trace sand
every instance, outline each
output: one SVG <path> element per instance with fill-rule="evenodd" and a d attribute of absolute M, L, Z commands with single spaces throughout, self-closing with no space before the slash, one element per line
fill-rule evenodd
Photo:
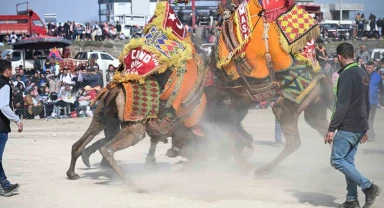
<path fill-rule="evenodd" d="M 329 161 L 331 150 L 330 146 L 323 143 L 323 138 L 314 130 L 307 125 L 302 116 L 299 121 L 302 141 L 301 147 L 270 174 L 262 177 L 253 176 L 253 171 L 247 173 L 241 172 L 235 163 L 220 163 L 215 158 L 204 165 L 192 168 L 182 164 L 175 164 L 183 158 L 169 159 L 164 154 L 171 144 L 159 144 L 156 154 L 159 168 L 150 171 L 144 168 L 145 157 L 150 143 L 148 138 L 135 146 L 114 154 L 126 174 L 141 188 L 147 193 L 138 193 L 136 189 L 124 185 L 110 169 L 99 167 L 101 156 L 98 152 L 91 156 L 92 168 L 87 168 L 79 159 L 75 171 L 82 177 L 76 181 L 68 180 L 65 174 L 69 165 L 71 145 L 81 137 L 91 120 L 87 118 L 56 120 L 25 120 L 25 131 L 21 133 L 11 133 L 3 158 L 3 164 L 9 179 L 21 185 L 19 193 L 9 198 L 0 197 L 0 208 L 150 208 L 189 207 L 225 208 L 242 207 L 273 208 L 278 207 L 291 208 L 334 207 L 345 200 L 346 188 L 344 176 L 331 167 Z M 270 145 L 274 140 L 274 118 L 271 110 L 253 110 L 244 121 L 244 126 L 254 137 L 255 155 L 249 160 L 255 168 L 264 166 L 273 159 L 283 148 Z M 377 142 L 360 145 L 355 164 L 365 176 L 384 188 L 384 110 L 378 110 L 376 124 Z M 384 192 L 378 199 L 374 208 L 384 208 Z M 364 203 L 364 195 L 359 191 L 360 203 Z M 102 133 L 96 139 L 102 138 Z"/>

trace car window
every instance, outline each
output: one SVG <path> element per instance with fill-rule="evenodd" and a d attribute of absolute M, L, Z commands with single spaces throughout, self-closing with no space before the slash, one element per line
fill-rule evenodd
<path fill-rule="evenodd" d="M 32 24 L 33 22 L 33 25 L 41 27 L 44 27 L 44 25 L 42 21 L 40 20 L 33 20 Z"/>
<path fill-rule="evenodd" d="M 85 57 L 85 53 L 82 52 L 78 53 L 75 57 L 75 59 L 88 59 Z"/>
<path fill-rule="evenodd" d="M 374 58 L 372 59 L 381 59 L 381 53 L 379 52 L 375 52 L 374 54 Z"/>
<path fill-rule="evenodd" d="M 19 52 L 13 52 L 11 58 L 12 61 L 17 61 L 21 60 L 21 53 Z"/>
<path fill-rule="evenodd" d="M 89 58 L 94 58 L 99 59 L 99 57 L 97 53 L 91 53 Z"/>
<path fill-rule="evenodd" d="M 106 60 L 113 60 L 113 59 L 110 55 L 106 54 L 100 54 L 101 58 L 101 59 Z"/>

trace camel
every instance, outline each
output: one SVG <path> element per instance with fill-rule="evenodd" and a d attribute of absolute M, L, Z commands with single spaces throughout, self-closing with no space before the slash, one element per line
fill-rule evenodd
<path fill-rule="evenodd" d="M 320 67 L 313 56 L 314 46 L 314 40 L 319 36 L 319 28 L 311 17 L 305 15 L 306 12 L 295 6 L 294 1 L 290 0 L 283 0 L 276 3 L 276 10 L 268 5 L 261 5 L 259 1 L 246 1 L 236 6 L 235 10 L 230 8 L 222 12 L 225 19 L 211 60 L 216 62 L 211 69 L 215 76 L 215 83 L 205 89 L 209 91 L 214 91 L 218 94 L 226 94 L 234 104 L 233 108 L 247 110 L 262 100 L 266 100 L 274 104 L 272 108 L 276 118 L 280 122 L 286 141 L 286 145 L 280 154 L 269 164 L 255 171 L 255 175 L 263 175 L 268 173 L 280 163 L 299 148 L 301 143 L 298 127 L 298 117 L 304 112 L 305 121 L 323 137 L 326 133 L 328 128 L 327 111 L 331 105 L 332 95 L 332 82 L 331 77 L 323 75 L 320 71 Z M 285 72 L 293 71 L 293 69 L 310 70 L 314 81 L 317 76 L 318 82 L 309 89 L 301 101 L 296 102 L 281 93 L 287 85 L 281 77 Z M 289 26 L 292 19 L 284 19 L 284 15 L 292 11 L 302 13 L 309 25 L 309 29 L 293 42 L 289 42 L 288 38 L 284 39 L 283 33 L 289 38 L 290 30 L 284 30 L 285 26 Z M 289 82 L 294 82 L 302 76 L 301 74 Z M 267 97 L 260 98 L 260 94 L 266 92 L 271 93 L 262 95 Z M 240 26 L 249 30 L 236 30 Z M 269 88 L 262 92 L 259 88 Z M 233 23 L 237 20 L 238 27 Z M 295 32 L 300 34 L 300 29 Z M 240 120 L 245 117 L 240 116 Z"/>

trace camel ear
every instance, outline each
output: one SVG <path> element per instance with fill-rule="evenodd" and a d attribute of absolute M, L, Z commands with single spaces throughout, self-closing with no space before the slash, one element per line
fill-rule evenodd
<path fill-rule="evenodd" d="M 120 64 L 117 69 L 117 71 L 121 72 L 122 71 L 124 70 L 124 65 L 122 64 Z"/>

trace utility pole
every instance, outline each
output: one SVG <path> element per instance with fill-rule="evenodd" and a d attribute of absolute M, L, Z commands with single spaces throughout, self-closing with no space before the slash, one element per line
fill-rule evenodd
<path fill-rule="evenodd" d="M 340 24 L 343 19 L 343 17 L 342 12 L 343 14 L 342 5 L 342 0 L 340 0 Z"/>

